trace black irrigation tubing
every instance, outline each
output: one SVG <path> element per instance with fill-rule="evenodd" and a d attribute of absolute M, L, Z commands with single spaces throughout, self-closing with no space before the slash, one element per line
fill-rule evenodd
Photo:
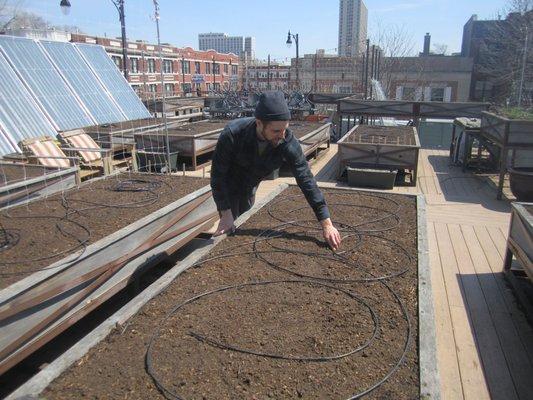
<path fill-rule="evenodd" d="M 332 202 L 327 204 L 334 206 L 347 206 L 357 208 L 364 208 L 384 212 L 386 215 L 382 217 L 362 222 L 354 226 L 352 226 L 342 223 L 335 223 L 339 226 L 345 227 L 338 229 L 341 232 L 353 232 L 355 227 L 356 228 L 373 223 L 380 222 L 391 218 L 395 220 L 397 224 L 381 229 L 371 230 L 376 233 L 394 229 L 400 222 L 400 218 L 398 214 L 401 209 L 401 205 L 393 199 L 369 193 L 358 193 L 358 195 L 382 200 L 391 203 L 396 206 L 395 210 L 391 211 L 376 207 L 369 206 L 362 204 Z M 267 209 L 268 214 L 275 220 L 285 223 L 289 222 L 279 217 L 273 210 L 273 207 L 281 203 L 297 198 L 303 198 L 301 194 L 287 196 L 270 204 Z M 301 223 L 309 221 L 299 221 L 297 222 L 293 222 L 293 225 L 303 227 L 301 228 L 314 229 Z M 303 206 L 296 209 L 292 209 L 285 213 L 289 214 L 307 208 Z M 350 195 L 343 193 L 335 193 L 334 196 L 345 196 Z M 318 230 L 322 228 L 314 228 Z"/>
<path fill-rule="evenodd" d="M 70 238 L 78 242 L 75 246 L 72 246 L 62 251 L 53 253 L 47 256 L 30 259 L 22 259 L 11 261 L 0 261 L 0 266 L 4 265 L 27 264 L 53 259 L 81 249 L 83 250 L 74 258 L 66 263 L 72 263 L 81 257 L 84 253 L 91 238 L 91 231 L 86 225 L 71 219 L 71 216 L 77 214 L 81 215 L 86 211 L 102 208 L 138 208 L 153 204 L 159 200 L 160 196 L 155 190 L 159 189 L 163 184 L 171 188 L 169 183 L 162 181 L 152 181 L 145 179 L 127 179 L 123 180 L 117 180 L 115 184 L 102 188 L 97 188 L 121 192 L 125 192 L 148 193 L 152 195 L 147 199 L 134 202 L 119 204 L 108 204 L 101 202 L 86 201 L 68 197 L 67 193 L 62 193 L 61 198 L 61 204 L 65 210 L 63 216 L 45 215 L 19 216 L 13 216 L 8 213 L 4 213 L 4 217 L 12 219 L 59 219 L 55 225 L 56 229 L 66 238 Z M 0 276 L 7 276 L 18 275 L 40 271 L 44 271 L 58 266 L 51 267 L 46 267 L 15 272 L 11 273 L 0 271 Z M 82 237 L 74 232 L 70 232 L 61 225 L 67 222 L 79 228 L 85 233 Z M 72 202 L 76 202 L 88 204 L 93 206 L 82 208 L 76 208 L 72 206 Z M 76 193 L 83 190 L 95 190 L 90 188 L 84 188 L 76 190 Z"/>
<path fill-rule="evenodd" d="M 145 355 L 145 367 L 147 372 L 160 392 L 168 399 L 177 400 L 185 400 L 183 397 L 169 389 L 166 385 L 162 383 L 154 368 L 152 353 L 153 347 L 163 328 L 163 324 L 178 311 L 186 305 L 196 301 L 201 298 L 216 293 L 247 286 L 264 285 L 289 282 L 300 283 L 314 284 L 331 288 L 341 291 L 347 294 L 351 297 L 361 302 L 362 300 L 350 292 L 328 284 L 314 281 L 298 280 L 283 280 L 279 281 L 265 281 L 242 284 L 223 287 L 212 290 L 191 298 L 179 304 L 169 311 L 165 317 L 161 320 L 158 326 L 150 338 Z M 235 351 L 251 355 L 294 361 L 309 362 L 325 362 L 350 356 L 368 347 L 372 343 L 376 336 L 376 329 L 379 325 L 377 315 L 371 306 L 366 304 L 370 311 L 374 322 L 374 332 L 371 338 L 363 346 L 359 346 L 356 350 L 340 355 L 332 357 L 321 357 L 310 359 L 293 357 L 275 354 L 261 353 L 239 348 L 221 343 L 192 332 L 188 333 L 193 337 L 200 341 L 228 350 Z M 353 400 L 358 399 L 372 392 L 386 382 L 399 368 L 404 361 L 411 342 L 411 322 L 407 309 L 395 291 L 388 285 L 384 282 L 381 282 L 391 293 L 400 307 L 407 326 L 407 330 L 401 356 L 387 373 L 378 382 L 366 389 L 360 392 L 350 396 L 347 400 Z"/>
<path fill-rule="evenodd" d="M 4 225 L 0 224 L 0 252 L 4 251 L 10 248 L 15 246 L 18 242 L 20 238 L 20 236 L 18 232 L 18 230 L 7 230 L 2 226 Z"/>
<path fill-rule="evenodd" d="M 285 197 L 281 200 L 270 205 L 267 210 L 269 214 L 277 220 L 283 222 L 282 224 L 263 231 L 250 242 L 244 243 L 229 247 L 225 251 L 248 244 L 253 244 L 253 250 L 230 253 L 224 253 L 198 261 L 192 266 L 196 267 L 208 262 L 220 259 L 245 255 L 253 255 L 267 264 L 286 273 L 305 279 L 291 280 L 291 282 L 303 282 L 331 287 L 340 290 L 340 288 L 330 285 L 341 283 L 361 283 L 376 282 L 384 286 L 392 295 L 399 306 L 403 317 L 406 322 L 407 330 L 400 357 L 392 367 L 378 382 L 366 389 L 346 399 L 353 400 L 358 399 L 372 392 L 388 380 L 400 367 L 404 361 L 411 342 L 411 322 L 407 308 L 394 289 L 386 281 L 401 275 L 408 271 L 409 266 L 391 275 L 377 276 L 368 271 L 364 271 L 372 278 L 347 280 L 342 280 L 323 277 L 309 276 L 286 269 L 274 263 L 264 259 L 263 255 L 269 253 L 294 253 L 337 261 L 341 261 L 349 266 L 363 271 L 363 269 L 347 258 L 341 253 L 332 252 L 330 256 L 313 252 L 308 252 L 272 247 L 276 250 L 261 251 L 257 249 L 257 244 L 264 241 L 268 243 L 270 239 L 282 237 L 284 233 L 279 228 L 291 226 L 303 227 L 309 230 L 309 226 L 301 225 L 303 221 L 284 221 L 273 215 L 272 206 L 286 200 L 300 195 Z M 154 369 L 152 355 L 153 345 L 167 320 L 184 306 L 204 297 L 215 293 L 246 286 L 263 285 L 287 281 L 271 281 L 255 282 L 219 288 L 199 295 L 189 299 L 173 308 L 159 323 L 149 342 L 145 356 L 145 364 L 146 370 L 153 380 L 156 386 L 166 398 L 172 399 L 183 400 L 180 396 L 165 386 L 158 377 Z M 324 357 L 317 357 L 313 359 L 296 358 L 279 354 L 261 353 L 222 343 L 194 332 L 188 332 L 191 336 L 202 342 L 227 350 L 258 356 L 304 362 L 321 361 L 331 361 Z M 361 231 L 356 227 L 345 225 L 351 229 L 352 234 L 344 237 L 355 236 L 360 237 L 365 236 L 375 237 L 387 241 L 401 250 L 406 257 L 408 265 L 412 262 L 412 258 L 406 249 L 398 243 L 370 232 L 375 232 L 371 229 L 367 232 Z M 369 308 L 376 324 L 378 320 L 376 312 L 366 303 Z M 393 214 L 400 220 L 398 213 L 401 207 L 398 203 L 391 199 L 398 207 Z M 383 197 L 370 194 L 363 195 L 384 199 Z M 368 221 L 356 226 L 368 225 Z M 355 353 L 344 354 L 343 358 Z M 388 217 L 376 219 L 380 221 Z M 360 245 L 359 240 L 355 246 Z M 354 208 L 361 205 L 353 205 Z"/>
<path fill-rule="evenodd" d="M 287 356 L 282 354 L 270 353 L 263 353 L 236 347 L 218 341 L 193 331 L 188 334 L 198 340 L 223 349 L 239 352 L 246 354 L 291 361 L 316 362 L 324 362 L 336 360 L 347 357 L 363 350 L 370 346 L 377 336 L 379 324 L 377 315 L 371 306 L 360 297 L 344 289 L 324 283 L 302 280 L 279 280 L 277 281 L 260 281 L 228 286 L 209 291 L 189 299 L 176 306 L 167 314 L 155 333 L 153 334 L 148 346 L 146 361 L 148 370 L 150 375 L 154 374 L 151 353 L 154 341 L 151 339 L 157 337 L 161 330 L 164 322 L 178 311 L 185 306 L 205 297 L 218 293 L 234 289 L 240 289 L 251 286 L 264 286 L 276 284 L 283 284 L 302 283 L 314 286 L 322 286 L 340 292 L 364 306 L 369 312 L 373 322 L 373 328 L 372 333 L 368 339 L 362 344 L 354 348 L 347 352 L 330 356 L 311 357 L 301 356 Z"/>

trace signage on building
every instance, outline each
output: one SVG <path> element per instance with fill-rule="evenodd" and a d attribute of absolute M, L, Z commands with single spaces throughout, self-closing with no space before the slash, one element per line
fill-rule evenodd
<path fill-rule="evenodd" d="M 193 74 L 191 78 L 192 82 L 195 83 L 204 83 L 204 75 L 202 74 Z"/>

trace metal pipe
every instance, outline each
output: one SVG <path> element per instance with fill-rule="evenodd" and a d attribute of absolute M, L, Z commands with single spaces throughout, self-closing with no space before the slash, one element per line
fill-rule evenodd
<path fill-rule="evenodd" d="M 368 75 L 370 52 L 370 41 L 368 38 L 366 41 L 367 46 L 366 47 L 366 56 L 365 75 L 365 99 L 369 98 L 368 97 Z"/>
<path fill-rule="evenodd" d="M 160 74 L 162 93 L 162 115 L 164 128 L 165 138 L 166 153 L 167 163 L 167 173 L 170 173 L 171 169 L 170 148 L 168 133 L 168 130 L 166 114 L 166 99 L 164 83 L 163 64 L 163 60 L 161 44 L 160 38 L 159 19 L 160 18 L 158 0 L 153 0 L 155 12 L 154 15 L 156 23 L 160 63 Z"/>

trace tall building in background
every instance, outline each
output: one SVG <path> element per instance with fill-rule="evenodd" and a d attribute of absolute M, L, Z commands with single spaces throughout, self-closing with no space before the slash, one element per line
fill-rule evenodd
<path fill-rule="evenodd" d="M 255 59 L 255 37 L 245 37 L 244 52 L 245 53 L 247 58 L 252 60 Z"/>
<path fill-rule="evenodd" d="M 362 0 L 340 0 L 339 13 L 339 27 L 338 50 L 339 56 L 353 57 L 357 56 L 364 51 L 364 43 L 367 38 L 367 32 L 368 10 Z"/>
<path fill-rule="evenodd" d="M 239 56 L 243 56 L 246 52 L 247 58 L 253 58 L 252 55 L 255 56 L 255 37 L 229 36 L 224 33 L 202 33 L 198 35 L 199 43 L 199 49 L 204 51 L 209 50 L 214 50 L 221 53 L 233 53 Z"/>

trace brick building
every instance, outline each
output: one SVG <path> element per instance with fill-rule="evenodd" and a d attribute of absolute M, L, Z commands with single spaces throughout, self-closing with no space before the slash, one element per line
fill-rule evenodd
<path fill-rule="evenodd" d="M 271 90 L 287 90 L 289 86 L 289 73 L 290 67 L 286 65 L 282 65 L 275 63 L 271 63 L 270 67 L 265 63 L 255 62 L 245 67 L 243 79 L 243 87 L 249 90 L 254 90 L 265 91 L 270 87 Z"/>
<path fill-rule="evenodd" d="M 189 47 L 179 48 L 166 44 L 162 44 L 161 49 L 163 61 L 163 76 L 165 95 L 170 96 L 194 96 L 224 89 L 237 88 L 239 72 L 239 56 L 232 54 L 222 54 L 212 50 L 206 51 L 198 51 Z M 161 65 L 158 46 L 144 41 L 127 42 L 129 82 L 142 99 L 147 99 L 161 97 L 162 93 L 161 76 L 160 77 Z M 120 39 L 98 37 L 81 34 L 71 34 L 71 42 L 99 44 L 103 46 L 118 67 L 122 70 L 122 45 Z"/>
<path fill-rule="evenodd" d="M 357 93 L 362 91 L 361 75 L 362 75 L 362 57 L 344 57 L 326 54 L 324 50 L 317 50 L 316 54 L 307 54 L 299 60 L 299 66 L 298 83 L 295 71 L 296 67 L 296 59 L 291 59 L 291 74 L 290 78 L 292 87 L 298 87 L 304 91 L 311 91 L 323 93 Z"/>

